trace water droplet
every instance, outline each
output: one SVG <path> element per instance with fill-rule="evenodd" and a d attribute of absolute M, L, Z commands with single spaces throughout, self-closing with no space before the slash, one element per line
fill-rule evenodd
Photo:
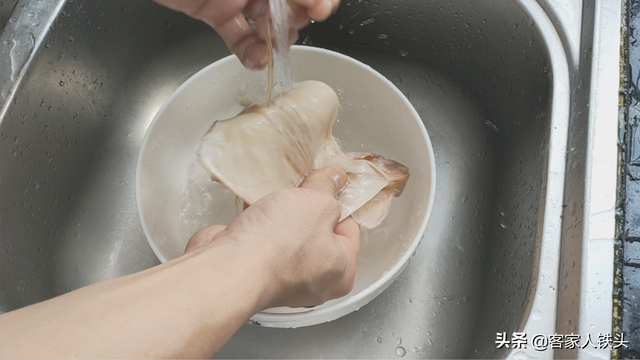
<path fill-rule="evenodd" d="M 517 360 L 522 360 L 531 359 L 531 358 L 528 354 L 523 351 L 519 351 L 513 354 L 512 353 L 512 357 Z"/>
<path fill-rule="evenodd" d="M 382 343 L 382 338 L 381 337 L 377 337 L 376 340 L 376 342 L 381 343 Z"/>
<path fill-rule="evenodd" d="M 532 313 L 532 319 L 535 320 L 539 320 L 541 319 L 543 314 L 542 313 L 540 310 L 537 310 Z"/>
<path fill-rule="evenodd" d="M 403 49 L 399 50 L 399 51 L 401 55 L 401 56 L 406 57 L 409 55 L 409 51 L 407 50 L 401 50 Z"/>
<path fill-rule="evenodd" d="M 406 349 L 404 347 L 400 346 L 397 346 L 395 350 L 395 354 L 400 357 L 404 357 L 406 354 Z"/>
<path fill-rule="evenodd" d="M 396 341 L 397 345 L 401 345 L 402 343 L 402 339 L 400 336 Z"/>
<path fill-rule="evenodd" d="M 388 39 L 389 37 L 389 35 L 385 34 L 378 34 L 378 38 L 381 39 Z"/>
<path fill-rule="evenodd" d="M 64 86 L 65 85 L 65 81 L 61 80 L 59 83 L 60 86 Z"/>
<path fill-rule="evenodd" d="M 363 26 L 374 23 L 374 18 L 370 18 L 366 20 L 365 20 L 360 23 L 360 26 Z"/>
<path fill-rule="evenodd" d="M 25 68 L 26 61 L 30 56 L 35 44 L 35 36 L 31 33 L 24 33 L 13 38 L 7 45 L 12 44 L 9 53 L 11 68 L 11 80 L 16 81 L 18 76 L 20 75 Z M 5 97 L 4 92 L 2 97 Z"/>
<path fill-rule="evenodd" d="M 494 131 L 497 133 L 498 131 L 499 133 L 499 129 L 495 124 L 494 125 L 491 121 L 487 120 L 485 122 L 486 126 L 487 125 Z"/>

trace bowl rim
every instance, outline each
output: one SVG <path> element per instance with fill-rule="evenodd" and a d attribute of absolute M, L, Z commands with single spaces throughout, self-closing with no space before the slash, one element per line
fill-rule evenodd
<path fill-rule="evenodd" d="M 434 152 L 428 133 L 421 118 L 413 106 L 403 93 L 388 79 L 368 65 L 341 53 L 321 48 L 297 45 L 292 45 L 290 51 L 315 53 L 335 57 L 364 69 L 387 85 L 401 100 L 410 111 L 414 119 L 418 121 L 422 136 L 426 144 L 429 162 L 430 182 L 429 196 L 424 217 L 417 233 L 404 253 L 392 267 L 377 280 L 355 295 L 346 297 L 341 301 L 326 306 L 322 304 L 305 311 L 300 311 L 289 313 L 267 313 L 263 311 L 254 314 L 247 323 L 269 327 L 292 328 L 306 326 L 332 321 L 356 310 L 368 303 L 389 287 L 401 273 L 415 252 L 422 239 L 432 212 L 435 197 L 436 179 L 436 168 Z M 147 241 L 158 259 L 163 263 L 168 261 L 162 254 L 157 246 L 151 239 L 151 235 L 142 215 L 140 172 L 142 171 L 142 153 L 147 147 L 147 143 L 159 117 L 172 102 L 187 87 L 212 67 L 216 67 L 231 61 L 239 61 L 235 55 L 229 55 L 201 69 L 179 86 L 163 104 L 157 112 L 146 131 L 139 150 L 136 168 L 135 189 L 136 202 L 138 214 Z"/>

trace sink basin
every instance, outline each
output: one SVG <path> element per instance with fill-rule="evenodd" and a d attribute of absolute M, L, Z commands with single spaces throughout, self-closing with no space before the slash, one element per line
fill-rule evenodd
<path fill-rule="evenodd" d="M 568 140 L 575 141 L 571 182 L 580 182 L 580 169 L 589 169 L 590 178 L 598 168 L 584 142 L 591 140 L 588 103 L 570 96 L 573 84 L 589 84 L 595 72 L 578 72 L 579 56 L 599 55 L 597 48 L 580 54 L 579 20 L 577 41 L 575 27 L 553 20 L 572 10 L 542 1 L 523 0 L 483 1 L 344 1 L 337 13 L 326 22 L 313 24 L 300 35 L 300 43 L 338 51 L 371 65 L 404 92 L 419 113 L 431 137 L 437 165 L 436 196 L 432 215 L 421 245 L 398 280 L 370 304 L 339 320 L 306 328 L 277 330 L 246 324 L 216 356 L 228 358 L 384 358 L 503 357 L 509 349 L 495 347 L 496 333 L 520 331 L 548 334 L 557 332 L 556 314 L 578 317 L 583 315 L 564 311 L 577 306 L 558 300 L 559 269 L 566 256 L 581 256 L 566 246 L 561 253 L 565 186 L 579 210 L 572 215 L 574 223 L 588 222 L 585 196 L 592 188 L 583 186 L 576 193 L 565 180 Z M 10 311 L 107 278 L 131 273 L 159 264 L 142 231 L 135 204 L 134 179 L 137 154 L 147 127 L 162 104 L 179 85 L 203 67 L 229 54 L 222 40 L 205 25 L 146 1 L 112 1 L 70 2 L 52 0 L 38 2 L 20 1 L 14 12 L 19 21 L 8 24 L 2 37 L 14 39 L 4 45 L 0 76 L 3 81 L 0 126 L 0 311 Z M 551 358 L 553 351 L 534 351 L 530 348 L 510 355 Z M 587 129 L 584 136 L 568 139 L 569 126 Z M 589 272 L 578 266 L 571 273 L 580 282 Z M 595 23 L 593 7 L 585 25 Z M 40 22 L 28 19 L 31 11 Z M 574 2 L 580 17 L 582 5 Z M 610 141 L 601 146 L 611 151 Z"/>

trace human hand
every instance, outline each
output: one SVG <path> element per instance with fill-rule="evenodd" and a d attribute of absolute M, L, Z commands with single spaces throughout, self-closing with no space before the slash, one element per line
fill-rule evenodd
<path fill-rule="evenodd" d="M 264 303 L 264 308 L 279 306 L 301 307 L 319 305 L 331 299 L 343 296 L 349 293 L 353 287 L 360 244 L 360 228 L 350 216 L 339 223 L 340 211 L 336 197 L 338 192 L 346 182 L 347 176 L 345 171 L 335 166 L 314 171 L 306 179 L 300 188 L 281 190 L 267 196 L 250 206 L 227 227 L 218 225 L 205 228 L 194 235 L 189 242 L 185 252 L 189 253 L 199 249 L 204 252 L 212 243 L 231 242 L 238 246 L 238 250 L 246 253 L 247 262 L 266 262 L 268 271 L 262 274 L 269 290 Z"/>
<path fill-rule="evenodd" d="M 313 306 L 348 293 L 353 286 L 360 243 L 360 234 L 358 224 L 350 217 L 338 223 L 340 212 L 336 197 L 348 178 L 344 170 L 335 167 L 317 170 L 309 175 L 301 188 L 282 190 L 265 197 L 248 208 L 228 226 L 213 226 L 202 230 L 192 237 L 183 256 L 143 271 L 93 284 L 46 301 L 0 315 L 2 334 L 0 358 L 210 358 L 250 316 L 263 309 L 276 306 Z"/>
<path fill-rule="evenodd" d="M 192 17 L 203 21 L 212 27 L 222 38 L 233 53 L 237 55 L 245 67 L 252 69 L 260 69 L 267 65 L 268 59 L 268 51 L 265 40 L 266 36 L 266 25 L 265 16 L 268 12 L 269 7 L 268 0 L 153 0 L 167 7 L 184 13 Z M 290 25 L 290 44 L 295 43 L 298 31 L 312 20 L 323 21 L 337 8 L 340 0 L 288 0 L 288 6 Z M 255 30 L 249 25 L 242 12 L 255 22 Z"/>

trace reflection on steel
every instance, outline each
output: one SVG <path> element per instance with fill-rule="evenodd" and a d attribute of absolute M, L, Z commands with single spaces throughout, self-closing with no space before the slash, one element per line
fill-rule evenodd
<path fill-rule="evenodd" d="M 422 244 L 399 279 L 373 302 L 338 321 L 301 329 L 270 329 L 246 324 L 217 355 L 222 357 L 365 358 L 407 357 L 440 358 L 519 356 L 552 359 L 553 350 L 495 348 L 495 333 L 566 334 L 585 331 L 611 333 L 611 315 L 616 147 L 617 48 L 620 13 L 618 2 L 544 0 L 461 1 L 437 2 L 420 0 L 345 2 L 327 22 L 313 24 L 300 36 L 307 44 L 337 50 L 371 65 L 397 85 L 415 106 L 426 125 L 434 146 L 438 176 L 434 210 Z M 158 263 L 142 232 L 136 211 L 133 186 L 137 153 L 147 126 L 164 101 L 187 77 L 230 52 L 209 27 L 147 1 L 89 1 L 21 0 L 2 34 L 0 69 L 2 108 L 0 115 L 0 311 L 12 310 L 109 277 L 133 273 Z M 572 355 L 608 357 L 606 350 L 588 349 Z"/>

